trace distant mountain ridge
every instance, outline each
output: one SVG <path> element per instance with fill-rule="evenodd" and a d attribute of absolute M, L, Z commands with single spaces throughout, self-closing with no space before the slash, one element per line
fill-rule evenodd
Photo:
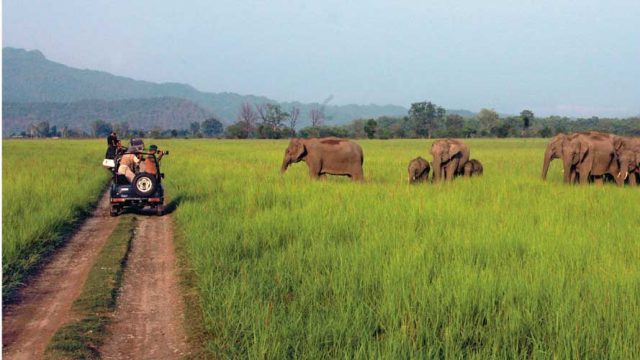
<path fill-rule="evenodd" d="M 35 103 L 3 102 L 3 137 L 23 132 L 30 124 L 45 121 L 60 128 L 65 126 L 91 133 L 91 123 L 97 119 L 109 122 L 127 122 L 131 128 L 148 130 L 157 127 L 164 129 L 188 129 L 191 122 L 200 122 L 204 119 L 211 117 L 211 113 L 203 109 L 194 103 L 186 99 L 164 97 L 160 98 L 115 100 L 110 101 L 102 100 L 83 100 L 66 103 L 39 102 Z"/>
<path fill-rule="evenodd" d="M 3 52 L 3 104 L 14 103 L 30 103 L 38 109 L 31 114 L 25 114 L 27 108 L 23 107 L 18 115 L 28 116 L 37 113 L 42 115 L 43 109 L 54 106 L 50 103 L 74 103 L 73 107 L 81 109 L 89 116 L 88 105 L 93 104 L 100 107 L 101 102 L 75 103 L 89 100 L 116 101 L 131 99 L 148 99 L 155 98 L 188 100 L 211 115 L 228 124 L 234 122 L 242 103 L 247 102 L 252 104 L 273 103 L 280 104 L 286 112 L 294 105 L 300 108 L 299 126 L 304 126 L 309 124 L 308 114 L 311 109 L 321 107 L 320 103 L 279 102 L 262 96 L 246 95 L 225 92 L 219 93 L 202 92 L 187 84 L 171 83 L 156 83 L 128 78 L 101 71 L 76 69 L 47 59 L 40 51 L 4 47 Z M 403 106 L 389 105 L 382 106 L 381 105 L 346 105 L 342 106 L 328 105 L 323 109 L 329 124 L 343 124 L 357 118 L 373 118 L 381 116 L 405 116 L 408 110 Z M 173 114 L 176 122 L 168 124 L 170 128 L 179 128 L 186 122 L 180 120 L 179 114 Z M 452 112 L 467 116 L 473 116 L 472 112 L 461 110 Z M 112 107 L 126 103 L 111 103 Z M 48 103 L 48 105 L 35 105 L 35 103 Z M 130 103 L 126 108 L 132 110 Z M 12 105 L 12 109 L 20 108 Z"/>

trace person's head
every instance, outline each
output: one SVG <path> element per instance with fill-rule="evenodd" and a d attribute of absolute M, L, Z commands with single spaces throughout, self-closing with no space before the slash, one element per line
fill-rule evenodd
<path fill-rule="evenodd" d="M 157 145 L 151 144 L 153 145 L 150 145 L 149 149 L 149 153 L 154 154 L 156 153 L 158 149 Z"/>
<path fill-rule="evenodd" d="M 122 144 L 121 140 L 118 140 L 117 143 L 116 142 L 118 148 L 121 148 L 122 146 Z"/>
<path fill-rule="evenodd" d="M 114 131 L 112 131 L 111 134 L 112 136 L 116 136 L 116 132 Z"/>

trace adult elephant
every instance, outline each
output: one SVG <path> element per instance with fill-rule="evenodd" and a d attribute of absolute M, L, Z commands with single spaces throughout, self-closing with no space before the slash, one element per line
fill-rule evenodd
<path fill-rule="evenodd" d="M 569 134 L 559 133 L 554 136 L 549 142 L 547 146 L 545 151 L 543 164 L 542 171 L 542 179 L 546 180 L 549 167 L 552 160 L 562 158 L 562 145 L 565 140 L 569 137 L 575 136 L 575 134 Z M 575 178 L 575 173 L 571 174 L 571 178 Z"/>
<path fill-rule="evenodd" d="M 595 177 L 595 182 L 599 184 L 603 184 L 603 175 L 610 174 L 618 185 L 622 185 L 624 180 L 620 175 L 619 167 L 614 147 L 614 136 L 607 134 L 592 132 L 586 133 L 578 133 L 573 137 L 564 139 L 562 143 L 562 155 L 564 170 L 564 179 L 567 183 L 571 182 L 572 172 L 578 173 L 580 183 L 584 184 L 588 183 L 591 176 Z"/>
<path fill-rule="evenodd" d="M 618 160 L 620 173 L 619 176 L 626 180 L 628 180 L 630 185 L 636 186 L 640 176 L 640 137 L 636 137 L 616 136 L 614 139 L 614 147 Z"/>
<path fill-rule="evenodd" d="M 317 179 L 326 174 L 349 176 L 355 181 L 363 181 L 363 162 L 364 160 L 362 148 L 357 143 L 344 139 L 332 137 L 325 138 L 312 138 L 308 139 L 292 138 L 285 152 L 281 168 L 283 174 L 292 163 L 303 161 L 307 164 L 311 178 Z"/>
<path fill-rule="evenodd" d="M 563 159 L 563 144 L 571 141 L 580 135 L 599 135 L 611 137 L 610 135 L 594 131 L 588 131 L 586 132 L 570 133 L 568 134 L 560 133 L 551 138 L 547 146 L 545 151 L 541 176 L 543 180 L 547 179 L 548 170 L 552 160 L 557 159 Z M 574 167 L 572 167 L 567 179 L 567 174 L 565 174 L 565 181 L 569 183 L 573 183 L 577 181 L 578 175 Z"/>
<path fill-rule="evenodd" d="M 465 163 L 469 160 L 470 152 L 469 147 L 461 141 L 453 139 L 444 139 L 433 142 L 430 151 L 433 157 L 433 178 L 435 182 L 443 180 L 451 181 L 455 175 L 459 175 L 463 173 Z"/>

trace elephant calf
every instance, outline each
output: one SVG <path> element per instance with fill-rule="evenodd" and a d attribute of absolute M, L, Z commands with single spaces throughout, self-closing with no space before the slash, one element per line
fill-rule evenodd
<path fill-rule="evenodd" d="M 476 159 L 471 159 L 464 164 L 464 176 L 468 177 L 475 176 L 481 176 L 483 173 L 483 167 L 480 161 Z"/>
<path fill-rule="evenodd" d="M 409 178 L 409 183 L 413 183 L 422 182 L 428 180 L 429 173 L 430 171 L 430 167 L 429 162 L 421 157 L 418 157 L 410 161 L 408 168 Z"/>

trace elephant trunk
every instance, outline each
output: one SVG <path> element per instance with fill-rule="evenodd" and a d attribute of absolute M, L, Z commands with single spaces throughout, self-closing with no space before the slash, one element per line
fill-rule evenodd
<path fill-rule="evenodd" d="M 291 163 L 291 159 L 289 157 L 285 157 L 283 160 L 281 167 L 281 173 L 284 173 L 287 169 L 288 167 Z"/>
<path fill-rule="evenodd" d="M 441 168 L 441 161 L 435 157 L 434 156 L 433 165 L 433 176 L 434 182 L 437 182 L 441 180 L 442 173 Z"/>
<path fill-rule="evenodd" d="M 549 167 L 550 163 L 552 159 L 552 152 L 548 148 L 545 152 L 544 159 L 541 176 L 542 180 L 546 180 Z"/>
<path fill-rule="evenodd" d="M 572 182 L 571 175 L 572 164 L 571 159 L 564 159 L 564 182 L 566 183 L 570 183 Z"/>

